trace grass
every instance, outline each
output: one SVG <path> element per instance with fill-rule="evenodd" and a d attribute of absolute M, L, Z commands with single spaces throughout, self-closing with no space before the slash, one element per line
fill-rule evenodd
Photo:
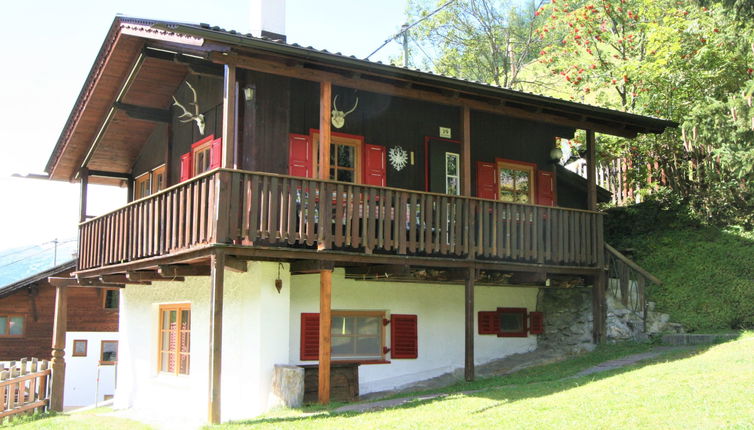
<path fill-rule="evenodd" d="M 131 420 L 118 417 L 110 416 L 111 408 L 97 408 L 80 412 L 66 413 L 48 413 L 19 417 L 10 422 L 0 426 L 0 429 L 9 428 L 16 430 L 149 430 L 153 427 Z"/>
<path fill-rule="evenodd" d="M 569 379 L 557 378 L 575 373 L 598 356 L 608 357 L 617 351 L 606 348 L 589 355 L 565 362 L 528 370 L 515 375 L 451 387 L 449 396 L 426 401 L 416 401 L 400 407 L 374 412 L 337 414 L 329 410 L 311 414 L 288 410 L 254 420 L 209 427 L 213 430 L 272 429 L 419 429 L 430 428 L 453 429 L 482 429 L 495 428 L 518 429 L 576 429 L 591 428 L 702 429 L 717 428 L 754 429 L 754 333 L 746 333 L 737 340 L 709 347 L 679 349 L 668 353 L 655 360 L 598 374 Z M 468 394 L 458 393 L 462 389 L 479 389 L 483 391 Z"/>

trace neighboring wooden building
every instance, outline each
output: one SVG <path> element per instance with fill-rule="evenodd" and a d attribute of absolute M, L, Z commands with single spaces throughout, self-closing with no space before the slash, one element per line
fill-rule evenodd
<path fill-rule="evenodd" d="M 99 401 L 103 400 L 104 396 L 113 394 L 115 373 L 111 366 L 103 369 L 97 369 L 103 360 L 103 349 L 106 358 L 112 356 L 108 351 L 114 350 L 117 355 L 119 307 L 119 290 L 73 288 L 68 294 L 67 325 L 70 357 L 66 371 L 68 381 L 66 406 L 83 406 L 95 403 L 98 380 L 101 391 Z M 55 288 L 48 281 L 49 277 L 69 276 L 76 267 L 76 261 L 72 260 L 12 284 L 0 287 L 0 361 L 12 361 L 27 357 L 50 359 L 54 328 Z M 73 347 L 75 341 L 79 353 Z"/>
<path fill-rule="evenodd" d="M 593 285 L 595 343 L 604 339 L 605 247 L 594 174 L 595 132 L 632 138 L 641 133 L 661 133 L 676 123 L 376 63 L 203 25 L 116 17 L 46 168 L 51 179 L 82 182 L 82 221 L 86 219 L 87 183 L 129 186 L 132 203 L 80 224 L 79 263 L 74 277 L 55 279 L 63 295 L 67 286 L 123 287 L 117 406 L 180 416 L 202 416 L 209 403 L 209 422 L 253 416 L 267 409 L 274 364 L 318 364 L 318 400 L 330 400 L 330 361 L 359 363 L 360 392 L 388 389 L 464 367 L 467 380 L 474 379 L 474 365 L 535 348 L 546 316 L 535 311 L 538 289 L 578 283 Z M 558 139 L 572 137 L 577 129 L 586 129 L 590 173 L 587 181 L 552 164 Z"/>

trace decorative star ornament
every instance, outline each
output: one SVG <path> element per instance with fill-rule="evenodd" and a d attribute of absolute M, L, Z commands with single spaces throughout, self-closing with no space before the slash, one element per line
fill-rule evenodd
<path fill-rule="evenodd" d="M 408 154 L 406 150 L 399 146 L 395 146 L 389 149 L 389 160 L 391 165 L 395 170 L 400 171 L 407 165 L 408 161 Z"/>

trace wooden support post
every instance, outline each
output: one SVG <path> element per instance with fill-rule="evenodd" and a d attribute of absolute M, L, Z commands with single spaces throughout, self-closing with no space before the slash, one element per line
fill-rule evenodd
<path fill-rule="evenodd" d="M 475 268 L 469 268 L 465 283 L 465 373 L 465 381 L 473 381 L 475 377 L 474 348 L 474 296 Z"/>
<path fill-rule="evenodd" d="M 596 148 L 595 134 L 593 130 L 586 130 L 587 156 L 587 209 L 593 211 L 597 209 L 596 171 Z"/>
<path fill-rule="evenodd" d="M 593 340 L 595 344 L 600 344 L 605 342 L 606 330 L 606 312 L 607 308 L 606 297 L 607 272 L 601 270 L 599 274 L 593 277 L 593 289 L 592 293 L 593 303 Z"/>
<path fill-rule="evenodd" d="M 50 409 L 59 412 L 63 412 L 65 375 L 66 364 L 64 359 L 67 327 L 67 287 L 63 286 L 56 286 L 56 293 L 54 319 L 54 326 L 52 346 L 52 359 L 51 363 L 52 371 L 52 383 L 50 397 Z"/>
<path fill-rule="evenodd" d="M 332 270 L 322 270 L 320 273 L 320 309 L 319 332 L 319 357 L 318 380 L 318 398 L 320 403 L 324 405 L 328 404 L 330 400 L 330 372 L 331 350 L 331 302 L 332 280 Z"/>
<path fill-rule="evenodd" d="M 222 359 L 222 334 L 223 312 L 223 300 L 224 278 L 225 256 L 223 252 L 217 252 L 211 256 L 211 278 L 210 303 L 209 374 L 208 413 L 208 421 L 212 424 L 218 424 L 221 420 L 221 381 Z"/>
<path fill-rule="evenodd" d="M 88 185 L 89 173 L 88 169 L 85 167 L 80 169 L 79 173 L 80 177 L 80 222 L 86 221 L 87 213 L 87 207 Z"/>
<path fill-rule="evenodd" d="M 467 106 L 463 106 L 461 113 L 462 141 L 462 177 L 461 181 L 462 189 L 463 196 L 472 196 L 472 185 L 471 141 L 470 118 L 470 108 Z"/>
<path fill-rule="evenodd" d="M 229 64 L 224 64 L 224 86 L 223 115 L 222 168 L 236 169 L 235 150 L 236 118 L 237 108 L 236 109 L 237 99 L 236 66 Z"/>
<path fill-rule="evenodd" d="M 324 81 L 320 83 L 320 115 L 319 130 L 318 155 L 319 153 L 318 162 L 319 168 L 317 177 L 320 179 L 329 179 L 329 170 L 331 131 L 331 119 L 332 83 L 329 81 Z"/>

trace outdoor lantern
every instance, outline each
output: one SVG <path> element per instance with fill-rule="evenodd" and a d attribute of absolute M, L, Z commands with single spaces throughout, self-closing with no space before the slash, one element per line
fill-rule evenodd
<path fill-rule="evenodd" d="M 563 154 L 562 150 L 558 147 L 554 147 L 554 148 L 550 150 L 549 155 L 552 162 L 555 163 L 559 161 L 562 158 Z"/>

